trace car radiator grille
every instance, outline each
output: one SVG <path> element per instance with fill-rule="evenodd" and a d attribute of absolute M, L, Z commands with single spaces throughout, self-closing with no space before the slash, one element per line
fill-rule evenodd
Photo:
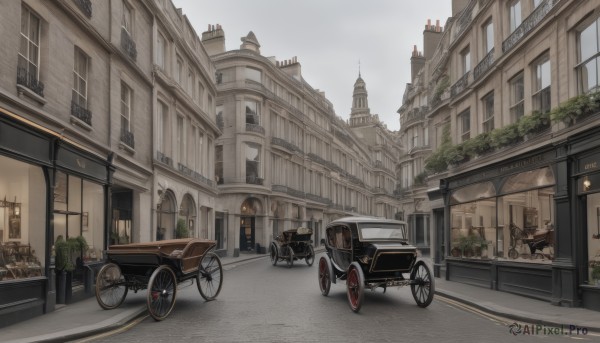
<path fill-rule="evenodd" d="M 409 271 L 411 268 L 415 258 L 414 253 L 400 252 L 383 252 L 378 254 L 377 253 L 374 263 L 372 267 L 372 272 L 397 271 Z"/>

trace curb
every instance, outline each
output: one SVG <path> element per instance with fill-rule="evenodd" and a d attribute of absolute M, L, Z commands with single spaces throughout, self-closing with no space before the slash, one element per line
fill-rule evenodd
<path fill-rule="evenodd" d="M 570 325 L 547 319 L 542 319 L 538 316 L 530 314 L 529 313 L 520 315 L 516 313 L 512 312 L 497 310 L 492 307 L 479 304 L 472 300 L 470 300 L 453 292 L 444 290 L 436 289 L 435 294 L 467 305 L 488 314 L 490 314 L 508 319 L 525 323 L 536 324 L 552 327 L 567 327 Z M 600 333 L 600 327 L 586 326 L 586 328 L 591 332 Z"/>

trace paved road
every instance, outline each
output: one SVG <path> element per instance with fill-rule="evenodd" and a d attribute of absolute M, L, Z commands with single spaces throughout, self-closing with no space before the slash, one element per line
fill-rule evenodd
<path fill-rule="evenodd" d="M 352 313 L 346 301 L 345 283 L 334 284 L 328 297 L 321 296 L 317 282 L 317 258 L 313 267 L 308 267 L 303 261 L 299 261 L 290 269 L 281 263 L 274 267 L 264 258 L 225 268 L 223 289 L 217 300 L 205 303 L 198 292 L 195 284 L 180 289 L 174 310 L 166 320 L 159 323 L 148 317 L 129 330 L 109 336 L 97 338 L 93 342 L 400 342 L 489 342 L 530 341 L 557 342 L 574 341 L 573 337 L 538 334 L 525 337 L 512 335 L 506 323 L 495 321 L 436 298 L 427 309 L 417 307 L 408 287 L 388 289 L 387 293 L 366 291 L 365 302 L 359 314 Z M 599 338 L 580 336 L 574 338 L 592 341 Z"/>

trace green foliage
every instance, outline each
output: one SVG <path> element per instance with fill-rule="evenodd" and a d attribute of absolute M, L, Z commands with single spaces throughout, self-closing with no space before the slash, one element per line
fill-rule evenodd
<path fill-rule="evenodd" d="M 550 117 L 549 113 L 542 113 L 538 111 L 534 111 L 531 115 L 523 116 L 518 122 L 518 130 L 520 135 L 523 136 L 531 133 L 535 133 L 540 131 L 550 126 Z"/>
<path fill-rule="evenodd" d="M 439 173 L 447 170 L 448 164 L 446 157 L 447 151 L 451 146 L 450 125 L 446 124 L 443 129 L 442 136 L 442 142 L 438 149 L 427 158 L 425 162 L 425 171 L 429 173 Z"/>
<path fill-rule="evenodd" d="M 593 267 L 591 277 L 595 280 L 600 280 L 600 264 L 598 264 Z"/>
<path fill-rule="evenodd" d="M 61 271 L 73 271 L 75 268 L 74 258 L 81 257 L 85 251 L 89 248 L 87 242 L 83 236 L 71 237 L 65 240 L 63 236 L 59 235 L 56 240 L 54 245 L 55 253 L 55 269 Z"/>
<path fill-rule="evenodd" d="M 508 146 L 517 143 L 522 136 L 519 133 L 518 126 L 518 122 L 507 125 L 502 128 L 496 129 L 490 132 L 490 145 L 495 148 L 499 148 Z"/>
<path fill-rule="evenodd" d="M 600 108 L 600 98 L 596 92 L 588 94 L 582 94 L 566 101 L 552 110 L 550 114 L 551 121 L 562 121 L 568 125 L 572 124 L 577 118 L 597 112 Z"/>
<path fill-rule="evenodd" d="M 177 222 L 175 233 L 176 238 L 188 238 L 189 236 L 189 230 L 186 223 L 186 220 L 182 218 L 179 218 Z"/>
<path fill-rule="evenodd" d="M 425 185 L 426 177 L 427 179 L 428 173 L 425 171 L 420 173 L 414 177 L 414 184 L 418 186 Z"/>
<path fill-rule="evenodd" d="M 448 76 L 449 75 L 444 75 L 438 82 L 435 89 L 432 99 L 435 101 L 439 100 L 444 92 L 450 85 L 450 80 Z"/>
<path fill-rule="evenodd" d="M 466 157 L 462 144 L 458 144 L 460 145 L 454 145 L 450 147 L 447 149 L 445 154 L 446 162 L 451 165 L 456 165 L 462 162 Z"/>

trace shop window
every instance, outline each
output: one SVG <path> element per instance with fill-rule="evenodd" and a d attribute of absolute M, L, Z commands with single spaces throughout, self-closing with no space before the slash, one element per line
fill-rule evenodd
<path fill-rule="evenodd" d="M 472 185 L 455 190 L 450 196 L 450 222 L 451 226 L 450 237 L 450 256 L 457 257 L 489 259 L 496 258 L 518 262 L 539 263 L 551 263 L 554 258 L 554 227 L 553 223 L 554 213 L 554 179 L 550 168 L 542 168 L 537 170 L 529 171 L 510 176 L 506 181 L 500 192 L 504 196 L 496 197 L 493 185 L 487 182 Z"/>
<path fill-rule="evenodd" d="M 588 248 L 588 283 L 600 287 L 600 193 L 596 193 L 587 195 L 587 224 L 588 232 L 587 236 Z"/>
<path fill-rule="evenodd" d="M 79 251 L 77 256 L 72 256 L 74 265 L 78 267 L 74 273 L 74 282 L 83 282 L 83 263 L 101 260 L 104 246 L 104 235 L 105 221 L 104 208 L 105 196 L 103 186 L 59 171 L 56 176 L 54 195 L 54 242 L 60 236 L 66 240 L 80 237 L 84 239 L 88 247 L 82 251 Z"/>
<path fill-rule="evenodd" d="M 0 277 L 1 281 L 43 276 L 46 235 L 46 198 L 43 194 L 46 187 L 45 179 L 41 168 L 11 159 L 0 155 Z"/>

